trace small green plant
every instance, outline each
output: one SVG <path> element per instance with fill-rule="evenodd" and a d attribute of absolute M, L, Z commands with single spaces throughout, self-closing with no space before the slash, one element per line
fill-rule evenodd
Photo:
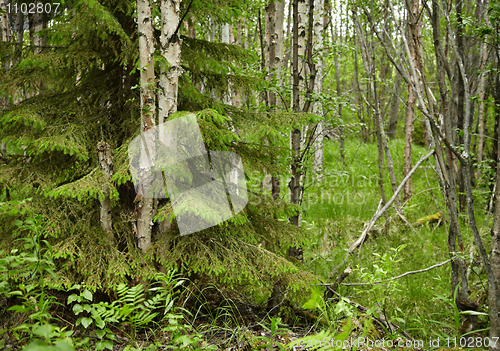
<path fill-rule="evenodd" d="M 11 250 L 8 256 L 5 251 L 0 251 L 0 296 L 9 297 L 13 295 L 23 295 L 16 287 L 20 284 L 27 286 L 29 291 L 34 291 L 28 286 L 39 286 L 42 291 L 46 284 L 46 279 L 47 275 L 53 278 L 52 288 L 56 287 L 55 283 L 58 279 L 55 273 L 55 265 L 52 259 L 52 248 L 49 242 L 44 239 L 45 226 L 43 222 L 42 216 L 37 216 L 24 221 L 18 220 L 14 222 L 17 228 L 13 231 L 13 237 L 22 236 L 14 241 L 21 243 L 18 247 Z"/>
<path fill-rule="evenodd" d="M 27 345 L 22 348 L 22 351 L 75 351 L 75 346 L 71 337 L 74 331 L 64 331 L 65 328 L 60 328 L 49 323 L 43 324 L 35 323 L 27 326 L 30 330 L 32 336 L 38 338 L 32 341 Z M 77 343 L 77 347 L 82 345 L 82 343 Z"/>
<path fill-rule="evenodd" d="M 71 290 L 76 289 L 81 291 L 77 294 L 71 294 L 68 298 L 68 305 L 74 302 L 78 302 L 72 308 L 75 315 L 83 315 L 77 319 L 76 326 L 82 325 L 86 329 L 93 324 L 98 328 L 93 330 L 95 335 L 98 339 L 94 346 L 96 350 L 113 349 L 113 340 L 116 340 L 114 334 L 106 325 L 105 323 L 118 322 L 117 315 L 119 311 L 114 309 L 107 303 L 102 302 L 95 304 L 92 303 L 93 298 L 93 294 L 87 289 L 80 290 L 82 287 L 79 285 L 74 285 Z"/>
<path fill-rule="evenodd" d="M 5 255 L 5 251 L 0 251 L 0 296 L 6 298 L 13 296 L 17 296 L 21 303 L 8 307 L 8 311 L 12 311 L 26 320 L 10 330 L 15 339 L 28 343 L 22 350 L 27 351 L 68 351 L 80 346 L 81 342 L 75 343 L 71 336 L 74 331 L 68 331 L 52 324 L 53 317 L 48 311 L 57 303 L 55 297 L 47 294 L 46 288 L 55 289 L 62 289 L 57 283 L 58 278 L 55 272 L 55 265 L 52 259 L 52 248 L 48 241 L 44 239 L 46 228 L 42 216 L 36 216 L 22 221 L 17 219 L 14 223 L 16 227 L 13 233 L 14 237 L 23 236 L 15 240 L 23 245 L 11 250 L 9 255 Z M 9 329 L 0 330 L 0 335 L 5 334 Z"/>
<path fill-rule="evenodd" d="M 70 289 L 79 291 L 68 296 L 68 304 L 74 304 L 72 308 L 75 315 L 80 316 L 76 322 L 77 326 L 82 326 L 86 329 L 90 329 L 98 340 L 95 345 L 95 350 L 113 349 L 113 340 L 117 340 L 111 329 L 112 326 L 119 328 L 124 325 L 129 325 L 131 330 L 129 337 L 133 340 L 139 331 L 154 325 L 159 325 L 163 322 L 168 324 L 160 330 L 169 335 L 171 342 L 176 346 L 163 346 L 167 348 L 181 349 L 196 346 L 202 340 L 198 334 L 192 332 L 193 328 L 189 325 L 179 322 L 184 318 L 183 314 L 174 311 L 174 304 L 175 298 L 174 289 L 184 282 L 175 277 L 175 270 L 166 274 L 160 272 L 151 278 L 154 282 L 152 287 L 146 290 L 142 284 L 129 287 L 125 284 L 118 284 L 117 289 L 118 299 L 111 303 L 105 302 L 93 303 L 93 295 L 91 291 L 80 285 L 75 285 Z M 155 350 L 155 342 L 147 350 Z M 127 350 L 135 350 L 132 346 L 128 346 Z"/>
<path fill-rule="evenodd" d="M 395 248 L 389 248 L 390 251 L 382 254 L 376 253 L 372 253 L 376 258 L 372 265 L 374 269 L 374 272 L 370 272 L 365 268 L 361 268 L 359 269 L 361 280 L 372 285 L 369 289 L 363 288 L 363 293 L 366 294 L 367 292 L 372 294 L 374 303 L 372 308 L 369 309 L 368 314 L 372 314 L 378 311 L 384 315 L 386 319 L 390 322 L 392 321 L 391 317 L 388 312 L 388 302 L 392 299 L 395 294 L 400 292 L 397 280 L 389 279 L 394 273 L 396 264 L 404 260 L 399 258 L 401 251 L 406 247 L 406 243 Z M 395 317 L 400 322 L 405 322 L 399 317 Z M 386 330 L 387 334 L 392 334 L 392 330 Z"/>
<path fill-rule="evenodd" d="M 346 316 L 350 317 L 354 315 L 353 308 L 348 299 L 341 297 L 339 301 L 334 305 L 328 305 L 323 298 L 323 294 L 318 285 L 311 288 L 311 296 L 309 300 L 301 307 L 305 309 L 318 310 L 319 312 L 319 317 L 317 321 L 318 323 L 321 321 L 326 322 L 332 332 L 336 331 L 338 328 L 338 321 Z"/>
<path fill-rule="evenodd" d="M 275 336 L 280 335 L 285 335 L 289 330 L 284 328 L 280 328 L 279 326 L 281 322 L 281 318 L 271 318 L 269 327 L 263 323 L 257 323 L 271 334 L 268 336 L 256 336 L 251 339 L 254 340 L 264 340 L 266 344 L 261 346 L 260 344 L 259 349 L 266 347 L 269 347 L 272 351 L 275 345 L 278 346 L 279 350 L 286 350 L 286 346 L 279 343 L 274 342 Z"/>

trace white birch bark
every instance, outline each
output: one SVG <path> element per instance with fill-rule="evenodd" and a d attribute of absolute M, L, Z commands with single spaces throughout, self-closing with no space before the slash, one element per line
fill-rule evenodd
<path fill-rule="evenodd" d="M 241 100 L 242 100 L 241 96 L 241 92 L 239 88 L 233 84 L 231 94 L 231 101 L 232 105 L 238 108 L 241 108 Z M 236 27 L 237 34 L 234 43 L 239 46 L 243 45 L 242 44 L 241 39 L 241 29 L 242 31 L 241 21 L 237 21 L 237 29 Z"/>
<path fill-rule="evenodd" d="M 156 110 L 154 95 L 155 89 L 154 56 L 155 46 L 152 21 L 152 8 L 150 0 L 137 0 L 137 7 L 138 19 L 140 76 L 141 96 L 140 100 L 141 108 L 141 133 L 144 137 L 144 143 L 141 149 L 141 166 L 140 175 L 142 187 L 140 187 L 135 201 L 136 203 L 137 219 L 135 231 L 138 246 L 145 254 L 151 243 L 151 231 L 153 223 L 153 199 L 149 196 L 145 196 L 144 192 L 151 180 L 150 168 L 152 165 L 151 155 L 155 155 L 152 149 L 154 142 L 148 136 L 154 137 L 154 133 L 145 133 L 149 130 L 155 127 L 155 108 Z M 148 147 L 149 153 L 146 153 L 145 147 Z"/>
<path fill-rule="evenodd" d="M 7 0 L 0 0 L 0 10 L 5 11 L 0 14 L 0 41 L 10 41 L 10 26 L 9 17 L 7 11 Z M 8 106 L 8 98 L 0 97 L 0 109 L 4 108 Z M 10 64 L 7 59 L 7 62 L 2 62 L 2 67 L 8 69 L 10 68 Z M 2 142 L 2 151 L 5 145 L 4 142 Z M 0 79 L 0 85 L 1 83 L 1 77 Z"/>
<path fill-rule="evenodd" d="M 168 70 L 165 64 L 160 65 L 158 108 L 159 123 L 163 123 L 167 121 L 168 117 L 177 110 L 178 83 L 179 77 L 182 73 L 181 62 L 181 44 L 180 33 L 175 33 L 179 23 L 180 0 L 161 0 L 161 34 L 160 39 L 162 57 L 168 62 Z"/>
<path fill-rule="evenodd" d="M 230 24 L 226 23 L 222 25 L 221 30 L 221 42 L 225 44 L 231 44 L 230 41 Z M 231 95 L 231 85 L 232 84 L 228 83 L 228 93 L 225 97 L 224 95 L 223 101 L 225 104 L 232 105 Z"/>
<path fill-rule="evenodd" d="M 168 63 L 168 69 L 165 63 L 160 64 L 160 71 L 158 95 L 158 105 L 159 109 L 158 114 L 160 125 L 168 121 L 169 116 L 177 111 L 178 101 L 178 93 L 179 77 L 182 73 L 181 62 L 181 44 L 180 33 L 176 32 L 178 28 L 180 19 L 180 6 L 181 0 L 169 1 L 171 0 L 162 0 L 160 5 L 161 9 L 160 13 L 161 19 L 161 32 L 160 36 L 161 54 Z M 177 136 L 171 133 L 167 139 L 163 127 L 159 128 L 159 141 L 169 147 L 170 150 L 176 150 Z M 173 225 L 165 218 L 159 225 L 160 232 L 166 232 Z M 190 34 L 195 36 L 194 24 L 189 29 Z M 155 213 L 158 206 L 158 202 L 155 202 Z"/>
<path fill-rule="evenodd" d="M 324 6 L 324 0 L 315 0 L 314 25 L 313 52 L 316 56 L 316 70 L 317 74 L 314 85 L 313 94 L 317 94 L 321 93 L 323 87 L 324 73 L 323 59 L 324 55 L 323 35 L 324 29 L 324 18 L 328 15 L 323 12 Z M 314 138 L 313 172 L 316 176 L 323 172 L 323 143 L 324 121 L 322 118 L 318 123 L 316 127 Z M 319 102 L 314 102 L 312 106 L 312 113 L 316 114 L 323 117 L 323 113 L 321 105 Z"/>
<path fill-rule="evenodd" d="M 305 70 L 306 64 L 305 60 L 306 38 L 306 28 L 308 8 L 307 4 L 305 0 L 294 0 L 293 19 L 294 23 L 293 34 L 293 57 L 292 61 L 293 71 L 293 80 L 292 99 L 294 112 L 301 112 L 302 106 L 301 92 L 305 91 Z M 294 204 L 300 204 L 302 189 L 301 179 L 302 177 L 302 170 L 299 163 L 302 147 L 302 132 L 300 128 L 296 127 L 291 131 L 290 140 L 290 147 L 292 151 L 292 158 L 291 171 L 292 177 L 289 183 L 289 190 L 290 202 Z M 301 216 L 298 214 L 290 218 L 292 225 L 301 226 Z"/>
<path fill-rule="evenodd" d="M 267 56 L 266 67 L 268 74 L 268 79 L 271 81 L 276 80 L 277 82 L 281 82 L 283 61 L 284 41 L 283 23 L 284 21 L 284 11 L 285 1 L 271 1 L 266 8 L 266 32 Z M 270 106 L 278 106 L 277 94 L 273 92 L 269 92 L 269 100 Z"/>
<path fill-rule="evenodd" d="M 483 157 L 484 139 L 484 108 L 485 104 L 484 100 L 485 90 L 485 82 L 487 74 L 484 70 L 488 56 L 488 48 L 487 44 L 488 36 L 487 34 L 484 39 L 484 42 L 481 47 L 481 53 L 480 66 L 481 74 L 479 86 L 479 102 L 480 100 L 478 115 L 478 132 L 479 136 L 478 145 L 478 151 L 477 155 L 478 163 L 479 165 L 482 161 Z M 491 23 L 487 11 L 485 11 L 484 18 L 487 24 L 491 29 Z M 481 169 L 482 168 L 478 167 L 476 176 L 479 180 L 481 176 Z M 489 6 L 489 0 L 485 0 L 485 8 L 487 9 Z"/>
<path fill-rule="evenodd" d="M 42 46 L 44 45 L 45 39 L 45 38 L 40 35 L 40 31 L 44 28 L 43 18 L 43 14 L 41 13 L 36 12 L 33 16 L 34 16 L 34 27 L 33 44 L 35 45 L 35 49 L 34 50 L 35 54 L 43 52 L 42 51 Z M 37 5 L 40 2 L 36 2 Z"/>

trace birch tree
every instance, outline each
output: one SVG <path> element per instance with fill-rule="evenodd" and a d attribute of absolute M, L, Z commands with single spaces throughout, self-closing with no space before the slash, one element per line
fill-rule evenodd
<path fill-rule="evenodd" d="M 498 283 L 491 263 L 484 248 L 475 220 L 472 191 L 470 167 L 471 163 L 470 148 L 470 129 L 473 109 L 470 100 L 470 88 L 473 82 L 465 69 L 464 62 L 466 58 L 458 48 L 458 43 L 453 39 L 449 41 L 453 54 L 453 63 L 449 63 L 441 46 L 441 37 L 440 32 L 441 24 L 439 14 L 441 10 L 438 1 L 434 0 L 432 4 L 432 12 L 427 3 L 423 4 L 430 18 L 433 31 L 434 47 L 437 67 L 436 67 L 440 96 L 439 107 L 425 78 L 425 72 L 418 68 L 406 37 L 402 36 L 404 42 L 406 54 L 406 63 L 397 60 L 387 32 L 381 33 L 377 31 L 373 19 L 365 8 L 365 11 L 379 40 L 383 44 L 388 57 L 413 91 L 418 102 L 418 107 L 423 114 L 427 132 L 427 145 L 436 148 L 435 159 L 436 165 L 435 169 L 442 189 L 450 218 L 448 241 L 452 269 L 451 286 L 451 293 L 454 294 L 456 288 L 459 284 L 461 275 L 461 289 L 456 301 L 459 310 L 473 309 L 477 308 L 477 303 L 469 299 L 467 278 L 464 260 L 456 255 L 457 251 L 463 253 L 463 243 L 459 228 L 456 188 L 454 180 L 455 164 L 452 154 L 460 161 L 467 201 L 467 207 L 469 218 L 469 223 L 484 266 L 487 273 L 489 285 L 491 289 L 489 293 L 490 309 L 490 319 L 498 318 Z M 464 136 L 463 151 L 458 151 L 455 142 L 455 130 L 452 126 L 452 111 L 449 107 L 449 94 L 446 79 L 452 80 L 451 68 L 456 65 L 464 83 Z M 445 16 L 447 32 L 451 32 L 451 26 L 447 6 L 443 3 L 443 12 Z M 397 18 L 391 1 L 388 2 L 394 17 Z M 442 118 L 444 120 L 443 129 L 439 127 L 437 122 Z M 461 89 L 457 84 L 451 84 L 452 89 Z M 441 144 L 445 142 L 447 149 L 445 154 Z M 490 332 L 494 335 L 499 333 L 491 328 Z M 443 155 L 448 155 L 446 163 Z"/>
<path fill-rule="evenodd" d="M 1 41 L 10 42 L 11 32 L 10 18 L 7 9 L 7 4 L 10 2 L 7 0 L 0 0 L 0 11 L 2 11 L 0 14 L 0 24 L 1 28 L 0 39 Z"/>
<path fill-rule="evenodd" d="M 181 40 L 178 31 L 180 6 L 181 0 L 161 0 L 161 33 L 160 38 L 161 50 L 161 54 L 168 64 L 163 63 L 160 67 L 158 90 L 158 109 L 159 123 L 165 123 L 170 115 L 177 111 L 177 102 L 179 77 L 182 73 L 181 62 Z"/>
<path fill-rule="evenodd" d="M 277 88 L 278 84 L 282 81 L 283 73 L 284 36 L 283 26 L 284 20 L 285 1 L 270 1 L 265 10 L 266 28 L 266 63 L 267 77 L 271 85 L 273 85 Z M 271 89 L 268 93 L 268 99 L 271 111 L 279 107 L 277 106 L 283 106 L 282 98 L 278 99 L 278 95 L 275 91 L 275 89 Z M 266 179 L 270 179 L 272 198 L 277 199 L 280 192 L 280 183 L 279 179 L 275 174 L 274 176 L 266 175 Z"/>
<path fill-rule="evenodd" d="M 269 81 L 274 82 L 280 82 L 282 77 L 283 56 L 284 48 L 284 35 L 283 31 L 284 17 L 285 1 L 270 1 L 266 9 L 266 48 L 267 54 L 266 67 Z M 277 106 L 278 104 L 277 94 L 273 91 L 269 91 L 269 102 L 270 106 Z"/>
<path fill-rule="evenodd" d="M 147 187 L 151 180 L 150 168 L 153 166 L 151 157 L 154 153 L 153 146 L 155 141 L 153 133 L 146 133 L 150 130 L 155 127 L 155 112 L 156 108 L 154 95 L 156 86 L 154 68 L 154 61 L 155 43 L 152 19 L 152 5 L 150 0 L 138 0 L 137 4 L 139 43 L 140 93 L 141 123 L 140 129 L 143 142 L 141 149 L 141 167 L 139 176 L 142 181 L 135 200 L 137 217 L 135 228 L 135 232 L 138 247 L 145 253 L 151 244 L 151 234 L 153 222 L 153 199 L 145 193 Z M 168 112 L 167 104 L 163 105 L 162 113 Z"/>
<path fill-rule="evenodd" d="M 100 201 L 100 220 L 102 229 L 106 232 L 111 243 L 114 245 L 115 242 L 113 232 L 111 210 L 112 212 L 112 205 L 110 195 L 110 189 L 109 185 L 105 185 L 104 196 Z M 110 181 L 113 175 L 113 165 L 111 155 L 110 145 L 107 143 L 102 141 L 98 143 L 97 151 L 98 149 L 98 157 L 101 170 L 108 181 Z"/>
<path fill-rule="evenodd" d="M 413 60 L 415 66 L 420 73 L 424 70 L 421 62 L 422 20 L 419 15 L 420 11 L 420 0 L 413 0 L 411 1 L 405 2 L 408 16 L 406 33 L 408 40 L 407 40 L 411 57 L 408 59 Z M 405 139 L 404 162 L 403 177 L 405 177 L 412 168 L 411 157 L 412 159 L 412 148 L 415 114 L 415 104 L 416 100 L 415 93 L 411 86 L 408 84 L 408 92 L 405 121 Z M 403 193 L 403 201 L 406 201 L 411 195 L 411 178 L 405 185 Z"/>
<path fill-rule="evenodd" d="M 378 153 L 379 187 L 381 193 L 382 203 L 386 204 L 386 198 L 383 180 L 383 176 L 384 162 L 383 157 L 384 149 L 382 137 L 382 130 L 379 115 L 379 107 L 376 84 L 374 51 L 372 47 L 373 43 L 368 44 L 366 38 L 369 37 L 368 33 L 364 33 L 357 13 L 353 10 L 353 17 L 355 26 L 357 31 L 362 59 L 365 70 L 369 80 L 366 85 L 368 85 L 366 102 L 373 114 L 376 129 Z"/>
<path fill-rule="evenodd" d="M 480 71 L 480 79 L 478 91 L 479 100 L 478 121 L 478 142 L 477 161 L 480 166 L 483 159 L 484 143 L 484 122 L 485 100 L 485 85 L 488 74 L 485 70 L 488 57 L 488 44 L 487 46 L 488 35 L 485 34 L 484 41 L 481 46 Z M 490 1 L 486 0 L 484 3 L 484 8 L 481 10 L 484 14 L 484 19 L 486 24 L 488 28 L 491 28 L 491 23 L 489 19 L 488 13 L 487 13 Z M 481 177 L 481 167 L 478 167 L 476 175 L 478 179 Z"/>
<path fill-rule="evenodd" d="M 314 55 L 316 55 L 316 67 L 317 75 L 314 86 L 313 94 L 317 96 L 322 92 L 325 73 L 323 60 L 325 55 L 323 39 L 325 26 L 328 22 L 329 14 L 329 9 L 328 2 L 324 0 L 315 0 L 314 7 L 314 26 L 313 49 Z M 313 102 L 312 113 L 322 117 L 315 128 L 314 143 L 313 166 L 313 173 L 317 175 L 323 172 L 323 141 L 324 127 L 323 110 L 320 102 Z M 341 111 L 341 107 L 339 105 L 339 111 Z M 341 112 L 339 114 L 341 118 Z"/>
<path fill-rule="evenodd" d="M 301 93 L 305 87 L 305 63 L 304 59 L 305 55 L 306 39 L 306 20 L 308 11 L 308 7 L 305 0 L 294 0 L 293 5 L 293 37 L 292 60 L 293 75 L 292 98 L 293 112 L 301 112 Z M 301 162 L 302 131 L 297 125 L 292 131 L 290 140 L 291 144 L 292 156 L 291 172 L 292 176 L 289 186 L 290 194 L 290 203 L 299 205 L 301 200 L 302 190 L 301 179 L 302 175 Z M 300 227 L 300 215 L 298 213 L 290 218 L 291 223 Z"/>

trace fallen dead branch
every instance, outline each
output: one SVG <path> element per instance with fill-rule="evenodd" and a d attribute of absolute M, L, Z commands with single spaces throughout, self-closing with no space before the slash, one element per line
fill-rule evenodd
<path fill-rule="evenodd" d="M 426 156 L 422 157 L 407 175 L 402 181 L 398 187 L 389 201 L 385 205 L 382 209 L 377 211 L 370 221 L 368 225 L 363 232 L 356 242 L 352 244 L 349 248 L 349 254 L 352 254 L 354 250 L 362 244 L 366 238 L 369 231 L 373 226 L 376 222 L 385 212 L 392 204 L 406 183 L 421 164 L 431 156 L 435 152 L 432 149 Z"/>
<path fill-rule="evenodd" d="M 389 201 L 385 205 L 381 210 L 380 207 L 382 203 L 382 199 L 375 214 L 370 221 L 368 225 L 364 230 L 358 240 L 349 247 L 347 254 L 339 265 L 335 269 L 330 276 L 331 277 L 335 276 L 339 270 L 343 267 L 347 259 L 354 251 L 357 248 L 364 242 L 368 233 L 373 226 L 376 222 L 392 204 L 408 180 L 423 162 L 429 158 L 430 156 L 434 154 L 435 150 L 431 150 L 428 154 L 420 159 L 415 165 L 412 169 L 402 181 Z"/>
<path fill-rule="evenodd" d="M 372 285 L 381 284 L 398 279 L 411 274 L 415 274 L 425 272 L 444 265 L 450 262 L 451 260 L 452 259 L 448 259 L 448 260 L 420 270 L 406 272 L 398 276 L 393 277 L 385 280 L 368 283 L 340 283 L 340 285 L 347 286 L 357 286 Z M 326 286 L 333 286 L 334 290 L 338 285 L 337 281 L 334 283 L 329 283 L 325 284 L 325 283 L 319 284 L 317 285 Z"/>

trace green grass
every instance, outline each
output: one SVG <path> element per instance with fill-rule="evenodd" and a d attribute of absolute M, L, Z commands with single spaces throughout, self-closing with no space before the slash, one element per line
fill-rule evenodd
<path fill-rule="evenodd" d="M 325 148 L 324 177 L 314 184 L 309 178 L 305 182 L 303 227 L 310 229 L 310 239 L 305 250 L 305 263 L 312 271 L 326 279 L 345 256 L 347 247 L 358 238 L 367 223 L 375 213 L 380 199 L 378 176 L 377 145 L 361 143 L 355 140 L 346 140 L 345 153 L 346 166 L 341 165 L 338 142 L 326 141 Z M 428 321 L 434 319 L 451 324 L 453 310 L 445 302 L 435 299 L 439 295 L 451 297 L 450 284 L 450 266 L 447 264 L 427 272 L 410 275 L 395 281 L 394 285 L 388 286 L 340 287 L 341 295 L 355 297 L 355 301 L 369 307 L 377 303 L 388 306 L 386 311 L 389 317 L 396 318 L 398 324 L 410 326 L 412 321 L 418 320 L 419 330 L 414 331 L 415 337 L 424 337 L 426 333 L 435 332 L 453 333 L 445 327 Z M 386 212 L 387 217 L 382 217 L 377 224 L 379 233 L 368 238 L 360 251 L 348 259 L 354 271 L 344 282 L 361 282 L 376 274 L 375 264 L 381 265 L 374 253 L 382 255 L 401 245 L 406 245 L 399 255 L 400 261 L 392 264 L 386 271 L 385 277 L 390 278 L 406 272 L 425 268 L 449 259 L 447 243 L 447 226 L 433 227 L 422 226 L 412 229 L 401 220 L 392 208 Z M 409 222 L 413 223 L 420 218 L 435 213 L 439 209 L 447 211 L 436 175 L 426 161 L 412 176 L 412 194 L 417 194 L 405 205 L 404 214 Z M 489 246 L 489 230 L 492 220 L 483 216 L 485 199 L 477 190 L 476 215 L 485 246 Z M 402 179 L 404 156 L 404 141 L 396 140 L 390 142 L 398 186 Z M 461 216 L 461 228 L 467 255 L 473 245 L 473 238 L 467 223 L 467 214 Z M 477 275 L 472 274 L 470 285 L 471 295 L 477 302 L 485 292 Z M 413 145 L 412 165 L 427 153 L 425 148 Z M 384 174 L 384 187 L 387 200 L 393 195 L 386 164 Z M 362 271 L 369 276 L 362 276 Z M 478 260 L 476 249 L 475 260 Z"/>

